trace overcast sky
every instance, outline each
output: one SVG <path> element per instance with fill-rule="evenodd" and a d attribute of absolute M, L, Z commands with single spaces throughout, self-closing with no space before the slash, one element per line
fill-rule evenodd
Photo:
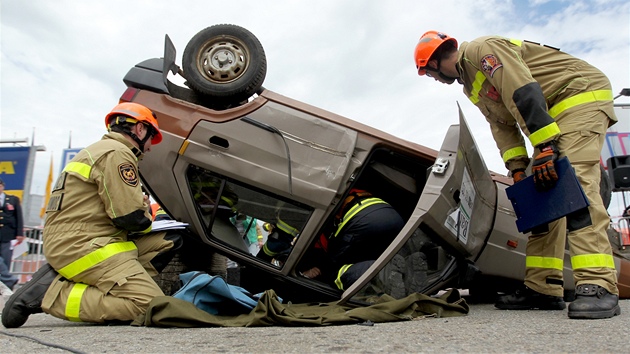
<path fill-rule="evenodd" d="M 104 0 L 98 1 L 0 0 L 1 46 L 0 139 L 35 137 L 34 143 L 48 149 L 37 154 L 31 193 L 44 194 L 51 155 L 54 160 L 55 179 L 58 172 L 63 148 L 67 148 L 70 134 L 73 148 L 84 147 L 99 139 L 105 131 L 103 120 L 125 89 L 122 78 L 132 66 L 141 61 L 163 55 L 164 34 L 168 34 L 177 48 L 177 63 L 181 65 L 181 56 L 189 39 L 199 31 L 214 24 L 228 23 L 245 27 L 257 36 L 265 49 L 268 65 L 265 88 L 361 122 L 437 150 L 449 126 L 457 123 L 457 101 L 461 105 L 489 168 L 502 173 L 506 172 L 483 116 L 463 94 L 460 84 L 444 85 L 416 74 L 413 51 L 420 35 L 432 29 L 447 33 L 462 42 L 484 35 L 495 34 L 547 44 L 584 59 L 602 70 L 610 78 L 615 95 L 630 84 L 630 3 L 626 0 L 488 1 L 448 0 L 435 1 L 405 0 L 236 1 L 194 0 L 160 1 Z M 629 131 L 630 119 L 626 110 L 618 129 Z"/>

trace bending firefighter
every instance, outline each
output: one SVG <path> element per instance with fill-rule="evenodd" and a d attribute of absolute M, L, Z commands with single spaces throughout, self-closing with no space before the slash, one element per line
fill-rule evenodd
<path fill-rule="evenodd" d="M 500 297 L 495 306 L 500 309 L 538 309 L 561 310 L 566 307 L 563 298 L 563 263 L 566 240 L 568 240 L 577 298 L 569 305 L 568 314 L 570 318 L 591 319 L 608 318 L 619 314 L 617 279 L 611 248 L 606 232 L 610 220 L 599 193 L 600 175 L 600 156 L 607 128 L 617 121 L 613 109 L 613 96 L 610 82 L 601 71 L 584 61 L 551 47 L 531 42 L 494 36 L 481 37 L 458 47 L 457 40 L 443 33 L 430 30 L 420 38 L 415 50 L 415 62 L 419 75 L 429 77 L 446 84 L 457 82 L 463 85 L 464 93 L 480 110 L 487 120 L 506 167 L 516 183 L 523 179 L 530 162 L 522 133 L 527 137 L 534 148 L 533 162 L 531 169 L 537 189 L 545 191 L 555 187 L 558 176 L 555 170 L 555 161 L 560 157 L 567 156 L 589 201 L 589 207 L 533 231 L 526 248 L 526 274 L 524 287 L 513 294 Z M 565 200 L 556 200 L 559 205 Z"/>
<path fill-rule="evenodd" d="M 147 195 L 143 195 L 138 174 L 138 162 L 152 145 L 160 143 L 162 138 L 155 115 L 146 107 L 133 103 L 120 103 L 106 117 L 105 122 L 109 132 L 99 141 L 80 151 L 66 166 L 54 186 L 46 212 L 46 220 L 43 233 L 45 254 L 48 263 L 40 268 L 30 281 L 16 291 L 7 302 L 2 313 L 2 323 L 7 329 L 22 326 L 31 314 L 44 312 L 63 319 L 98 323 L 111 322 L 130 322 L 145 311 L 152 298 L 164 295 L 152 278 L 165 267 L 181 244 L 181 236 L 175 231 L 151 233 L 151 217 Z"/>

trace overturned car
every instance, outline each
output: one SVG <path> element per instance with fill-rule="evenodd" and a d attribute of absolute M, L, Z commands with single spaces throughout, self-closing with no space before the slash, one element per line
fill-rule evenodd
<path fill-rule="evenodd" d="M 386 293 L 399 298 L 414 292 L 431 294 L 448 287 L 468 288 L 472 294 L 487 295 L 510 291 L 524 279 L 527 235 L 517 232 L 515 214 L 505 191 L 512 179 L 488 171 L 460 109 L 459 124 L 449 127 L 439 151 L 404 140 L 349 119 L 272 92 L 262 86 L 266 73 L 266 60 L 263 47 L 255 36 L 244 28 L 232 25 L 215 25 L 202 30 L 190 40 L 183 54 L 182 68 L 175 64 L 175 47 L 166 35 L 164 58 L 149 59 L 134 66 L 123 79 L 127 87 L 120 100 L 144 104 L 156 113 L 164 139 L 140 163 L 141 180 L 153 197 L 172 218 L 189 224 L 190 236 L 180 260 L 192 267 L 204 267 L 217 252 L 240 264 L 239 285 L 253 292 L 274 289 L 281 298 L 295 302 L 339 300 L 357 302 L 372 294 Z M 311 254 L 324 230 L 328 230 L 352 189 L 367 190 L 393 207 L 404 220 L 404 226 L 389 244 L 352 285 L 341 287 L 305 275 Z M 244 240 L 244 236 L 230 220 L 236 214 L 246 215 L 279 228 L 290 229 L 291 239 L 287 248 L 270 258 L 251 253 Z M 630 261 L 618 255 L 615 259 L 621 298 L 630 297 Z M 567 251 L 564 264 L 565 287 L 570 292 L 573 288 L 569 256 Z M 177 85 L 168 77 L 170 72 L 185 79 L 186 85 Z M 267 240 L 278 236 L 272 231 Z"/>

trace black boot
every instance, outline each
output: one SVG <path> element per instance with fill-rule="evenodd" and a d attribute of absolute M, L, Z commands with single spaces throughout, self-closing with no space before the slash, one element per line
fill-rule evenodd
<path fill-rule="evenodd" d="M 539 293 L 525 286 L 524 289 L 519 289 L 513 294 L 501 296 L 495 304 L 496 308 L 504 310 L 529 310 L 533 309 L 546 310 L 563 310 L 566 306 L 562 297 L 553 296 Z"/>
<path fill-rule="evenodd" d="M 604 288 L 600 286 L 592 284 L 582 284 L 577 286 L 576 291 L 576 298 L 569 306 L 568 317 L 575 319 L 602 319 L 612 317 L 621 313 L 618 303 L 618 296 L 610 293 Z"/>
<path fill-rule="evenodd" d="M 41 306 L 44 296 L 50 285 L 58 273 L 48 264 L 44 264 L 40 269 L 35 272 L 31 280 L 19 288 L 9 299 L 6 303 L 1 316 L 2 324 L 7 328 L 16 328 L 23 325 L 31 314 L 39 313 L 43 312 Z"/>

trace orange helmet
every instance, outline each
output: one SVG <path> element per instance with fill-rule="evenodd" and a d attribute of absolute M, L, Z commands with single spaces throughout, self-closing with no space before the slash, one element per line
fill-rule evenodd
<path fill-rule="evenodd" d="M 135 123 L 138 122 L 144 122 L 152 126 L 154 130 L 154 134 L 151 140 L 151 145 L 156 145 L 162 141 L 162 135 L 159 129 L 159 126 L 155 115 L 151 110 L 144 106 L 133 102 L 123 102 L 114 107 L 110 113 L 105 118 L 105 123 L 108 131 L 112 122 L 109 121 L 114 117 L 122 115 L 128 117 L 125 122 Z M 117 122 L 112 124 L 119 123 Z"/>
<path fill-rule="evenodd" d="M 416 45 L 414 58 L 419 75 L 425 75 L 426 73 L 425 67 L 434 53 L 440 46 L 446 42 L 451 42 L 457 49 L 457 40 L 443 33 L 435 31 L 428 31 L 420 37 L 418 44 Z"/>

